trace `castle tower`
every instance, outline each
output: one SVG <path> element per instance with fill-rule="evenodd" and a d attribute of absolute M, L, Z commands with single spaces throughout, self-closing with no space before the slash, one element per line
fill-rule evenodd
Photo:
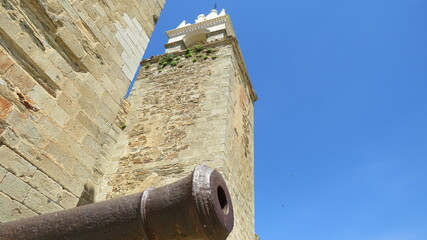
<path fill-rule="evenodd" d="M 116 160 L 113 164 L 99 199 L 116 197 L 142 191 L 151 186 L 158 186 L 173 182 L 185 176 L 193 170 L 195 165 L 204 164 L 218 169 L 226 179 L 233 201 L 235 220 L 235 228 L 228 239 L 235 240 L 255 240 L 254 225 L 254 179 L 253 122 L 253 104 L 257 99 L 248 76 L 244 61 L 229 17 L 223 9 L 220 13 L 213 9 L 207 16 L 200 14 L 193 25 L 183 21 L 176 29 L 166 32 L 169 38 L 164 55 L 156 56 L 142 62 L 142 68 L 129 98 L 130 107 Z"/>
<path fill-rule="evenodd" d="M 130 1 L 126 0 L 86 1 L 23 1 L 7 0 L 0 3 L 0 223 L 11 221 L 70 208 L 96 201 L 95 196 L 104 180 L 118 137 L 122 135 L 120 109 L 127 104 L 124 97 L 164 6 L 165 0 Z"/>

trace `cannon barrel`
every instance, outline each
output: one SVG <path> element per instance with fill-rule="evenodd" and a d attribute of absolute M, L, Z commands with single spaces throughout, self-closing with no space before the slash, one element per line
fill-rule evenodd
<path fill-rule="evenodd" d="M 226 239 L 233 227 L 234 221 L 232 202 L 225 182 L 219 172 L 207 166 L 197 166 L 190 175 L 174 183 L 160 187 L 148 189 L 144 192 L 70 209 L 11 222 L 0 223 L 0 240 L 117 240 L 155 240 L 190 239 L 219 240 Z"/>

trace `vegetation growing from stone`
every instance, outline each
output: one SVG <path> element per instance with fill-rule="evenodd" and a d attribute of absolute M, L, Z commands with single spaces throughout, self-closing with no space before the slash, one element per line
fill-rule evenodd
<path fill-rule="evenodd" d="M 207 48 L 205 51 L 206 55 L 205 54 L 205 59 L 209 58 L 207 57 L 210 55 L 215 53 L 216 51 L 216 49 L 212 48 Z M 211 58 L 211 59 L 215 60 L 217 57 L 216 55 L 212 55 Z M 206 56 L 207 54 L 208 56 Z"/>
<path fill-rule="evenodd" d="M 214 55 L 213 55 L 217 50 L 214 48 L 208 48 L 204 50 L 202 45 L 198 45 L 193 48 L 187 48 L 185 51 L 185 55 L 184 53 L 185 58 L 192 58 L 192 62 L 194 63 L 198 61 L 204 60 L 208 60 L 210 55 L 210 59 L 214 60 L 218 57 Z M 173 54 L 168 54 L 160 57 L 158 61 L 158 69 L 159 73 L 162 72 L 165 67 L 169 66 L 173 67 L 178 66 L 179 63 L 182 57 L 176 56 Z M 144 66 L 147 69 L 151 66 L 148 64 Z"/>
<path fill-rule="evenodd" d="M 207 54 L 211 54 L 212 53 L 216 51 L 212 48 L 207 48 L 206 51 Z"/>
<path fill-rule="evenodd" d="M 204 49 L 203 48 L 201 45 L 197 45 L 196 47 L 195 45 L 195 51 L 199 53 L 200 52 Z"/>
<path fill-rule="evenodd" d="M 185 53 L 185 57 L 188 58 L 192 57 L 193 55 L 193 50 L 189 48 L 187 48 Z"/>

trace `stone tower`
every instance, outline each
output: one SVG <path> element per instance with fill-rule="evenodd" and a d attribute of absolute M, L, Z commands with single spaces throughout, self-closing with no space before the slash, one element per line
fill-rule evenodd
<path fill-rule="evenodd" d="M 146 48 L 152 32 L 164 6 L 166 0 L 146 0 L 142 1 L 112 0 L 95 1 L 91 0 L 32 1 L 24 0 L 6 0 L 0 2 L 0 223 L 75 207 L 90 202 L 96 201 L 95 195 L 104 179 L 118 139 L 121 135 L 121 107 L 126 105 L 125 94 Z"/>
<path fill-rule="evenodd" d="M 129 98 L 130 106 L 126 111 L 124 128 L 113 162 L 108 171 L 98 199 L 112 198 L 144 190 L 149 187 L 163 185 L 175 181 L 191 172 L 195 165 L 202 164 L 217 168 L 224 176 L 231 192 L 235 213 L 235 227 L 229 238 L 233 240 L 248 240 L 257 239 L 254 230 L 254 193 L 253 104 L 257 99 L 248 76 L 244 61 L 229 17 L 223 9 L 220 13 L 213 9 L 207 16 L 200 14 L 193 25 L 183 21 L 176 29 L 166 32 L 169 38 L 164 55 L 156 56 L 142 62 L 142 68 Z"/>

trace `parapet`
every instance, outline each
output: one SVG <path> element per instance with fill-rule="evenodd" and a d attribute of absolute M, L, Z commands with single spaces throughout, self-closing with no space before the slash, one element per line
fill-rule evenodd
<path fill-rule="evenodd" d="M 187 23 L 185 20 L 175 29 L 171 30 L 166 33 L 169 39 L 167 44 L 165 45 L 166 53 L 181 51 L 185 49 L 196 45 L 209 43 L 218 40 L 224 39 L 228 36 L 235 36 L 235 34 L 229 15 L 226 14 L 224 9 L 218 14 L 217 9 L 212 9 L 210 13 L 206 16 L 203 14 L 198 15 L 197 19 L 196 19 L 194 24 Z"/>

